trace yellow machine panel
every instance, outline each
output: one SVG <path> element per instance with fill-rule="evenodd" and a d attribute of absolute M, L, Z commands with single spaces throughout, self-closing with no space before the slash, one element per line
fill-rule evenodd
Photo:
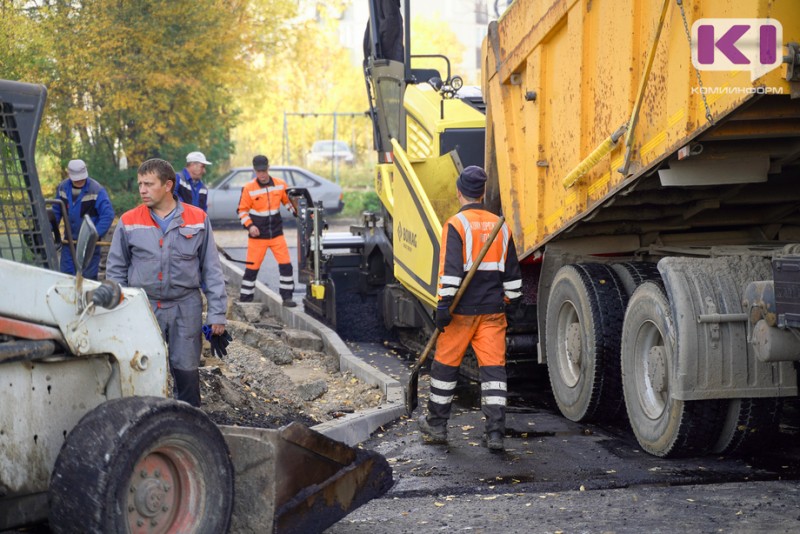
<path fill-rule="evenodd" d="M 408 86 L 404 96 L 404 106 L 406 113 L 406 146 L 405 150 L 396 140 L 392 140 L 394 163 L 377 165 L 375 181 L 375 189 L 388 214 L 392 216 L 394 267 L 394 277 L 425 304 L 435 307 L 437 298 L 438 266 L 442 224 L 459 210 L 455 182 L 462 168 L 462 164 L 455 150 L 440 156 L 442 134 L 450 129 L 469 130 L 482 130 L 485 126 L 485 115 L 456 98 L 445 98 L 426 83 Z"/>
<path fill-rule="evenodd" d="M 754 63 L 738 70 L 697 70 L 692 62 L 692 49 L 697 58 L 698 40 L 691 41 L 696 21 L 720 19 L 768 19 L 779 22 L 783 43 L 800 42 L 800 2 L 793 0 L 684 0 L 681 5 L 673 0 L 517 0 L 491 29 L 484 44 L 483 93 L 491 112 L 486 161 L 496 160 L 497 175 L 504 213 L 512 227 L 519 252 L 523 258 L 602 207 L 606 201 L 705 132 L 707 140 L 744 140 L 767 136 L 800 136 L 798 124 L 763 120 L 797 112 L 797 101 L 788 105 L 790 93 L 798 91 L 797 82 L 788 82 L 785 63 L 759 69 Z M 756 100 L 771 101 L 748 113 L 748 106 Z M 778 59 L 788 53 L 784 46 L 777 50 Z M 622 134 L 611 143 L 608 138 L 617 131 Z M 718 45 L 714 49 L 718 59 L 724 56 Z"/>
<path fill-rule="evenodd" d="M 393 188 L 394 207 L 393 211 L 394 275 L 397 280 L 423 302 L 435 307 L 437 295 L 439 255 L 443 222 L 458 210 L 455 181 L 459 173 L 458 165 L 452 154 L 426 160 L 416 164 L 412 163 L 398 143 L 393 142 L 396 167 Z"/>

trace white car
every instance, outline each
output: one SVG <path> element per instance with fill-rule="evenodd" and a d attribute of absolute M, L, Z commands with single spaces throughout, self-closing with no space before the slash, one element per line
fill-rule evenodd
<path fill-rule="evenodd" d="M 242 187 L 256 177 L 252 167 L 237 167 L 208 187 L 208 215 L 212 222 L 221 223 L 239 223 L 238 208 Z M 269 168 L 269 175 L 284 180 L 289 188 L 297 187 L 307 189 L 315 203 L 321 200 L 326 214 L 339 213 L 343 207 L 342 187 L 305 169 L 293 166 L 270 166 Z M 283 206 L 281 212 L 283 218 L 288 219 L 294 216 Z"/>
<path fill-rule="evenodd" d="M 328 163 L 332 161 L 336 161 L 350 165 L 355 164 L 355 156 L 346 142 L 337 140 L 317 140 L 312 146 L 311 150 L 306 156 L 306 165 L 310 166 Z"/>

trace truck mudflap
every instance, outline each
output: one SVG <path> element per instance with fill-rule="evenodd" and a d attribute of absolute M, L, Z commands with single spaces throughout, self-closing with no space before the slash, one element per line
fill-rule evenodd
<path fill-rule="evenodd" d="M 351 447 L 329 438 L 298 423 L 293 423 L 277 430 L 224 426 L 220 427 L 229 448 L 235 469 L 235 504 L 230 532 L 247 533 L 280 532 L 321 532 L 363 504 L 386 493 L 393 483 L 392 470 L 385 458 L 378 453 Z"/>

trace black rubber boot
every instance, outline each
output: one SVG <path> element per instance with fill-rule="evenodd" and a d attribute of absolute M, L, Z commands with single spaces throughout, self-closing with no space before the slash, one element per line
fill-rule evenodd
<path fill-rule="evenodd" d="M 482 445 L 486 447 L 492 451 L 504 451 L 504 437 L 502 433 L 498 431 L 492 431 L 483 435 L 482 440 Z"/>
<path fill-rule="evenodd" d="M 175 384 L 176 398 L 198 408 L 201 404 L 199 370 L 185 370 L 173 369 L 172 373 L 175 380 Z"/>
<path fill-rule="evenodd" d="M 446 425 L 437 426 L 431 425 L 428 421 L 427 417 L 423 413 L 418 422 L 421 433 L 422 431 L 423 442 L 430 444 L 447 444 L 447 430 Z"/>

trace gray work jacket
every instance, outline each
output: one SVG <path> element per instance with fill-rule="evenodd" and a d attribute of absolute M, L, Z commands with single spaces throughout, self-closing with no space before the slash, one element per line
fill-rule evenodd
<path fill-rule="evenodd" d="M 143 288 L 156 308 L 166 308 L 203 287 L 208 301 L 207 324 L 226 324 L 227 298 L 223 274 L 210 224 L 205 212 L 198 208 L 178 201 L 176 212 L 164 234 L 146 206 L 142 205 L 123 214 L 114 233 L 107 261 L 106 278 L 118 282 L 124 286 Z"/>

